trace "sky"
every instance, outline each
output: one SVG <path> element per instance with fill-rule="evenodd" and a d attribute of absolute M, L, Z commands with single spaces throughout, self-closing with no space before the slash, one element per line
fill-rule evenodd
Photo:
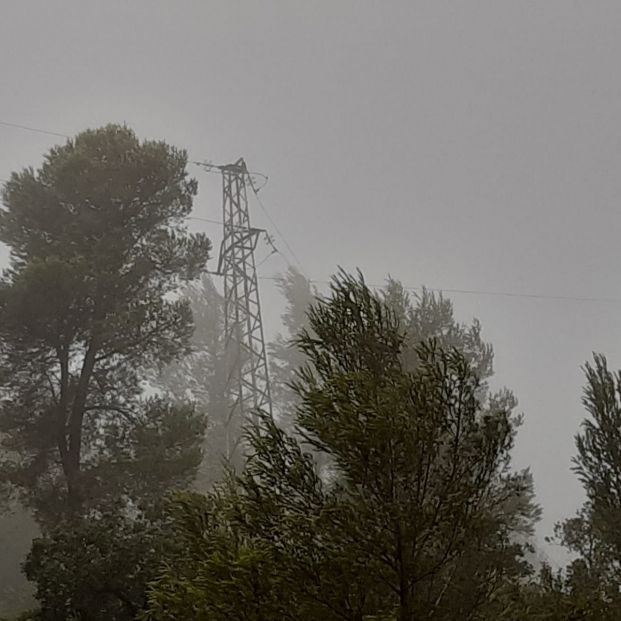
<path fill-rule="evenodd" d="M 515 451 L 515 467 L 531 466 L 544 515 L 538 537 L 551 534 L 555 522 L 573 514 L 582 501 L 582 491 L 570 467 L 581 418 L 582 366 L 595 351 L 605 353 L 612 367 L 621 367 L 620 321 L 621 293 L 617 254 L 621 219 L 617 201 L 621 193 L 621 4 L 617 0 L 590 2 L 568 0 L 372 1 L 364 0 L 266 1 L 120 0 L 0 0 L 0 121 L 71 135 L 110 122 L 125 122 L 143 138 L 163 139 L 188 150 L 191 160 L 225 163 L 244 157 L 250 168 L 270 176 L 259 196 L 285 242 L 256 202 L 251 201 L 253 224 L 268 228 L 281 252 L 312 278 L 325 281 L 338 267 L 361 269 L 370 283 L 382 283 L 389 273 L 407 286 L 482 292 L 450 294 L 460 320 L 481 319 L 484 337 L 495 347 L 496 385 L 513 388 L 525 417 Z M 62 138 L 0 125 L 0 178 L 41 161 L 42 154 Z M 200 185 L 195 216 L 220 219 L 220 179 L 192 167 Z M 270 281 L 261 281 L 267 330 L 278 326 L 279 300 Z M 287 267 L 280 254 L 262 263 L 261 276 L 271 276 Z M 217 248 L 220 227 L 195 221 L 209 233 Z M 492 295 L 484 292 L 526 294 L 531 297 Z"/>

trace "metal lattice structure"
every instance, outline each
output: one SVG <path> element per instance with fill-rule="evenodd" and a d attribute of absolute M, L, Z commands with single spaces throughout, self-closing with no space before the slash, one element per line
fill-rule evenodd
<path fill-rule="evenodd" d="M 226 392 L 230 406 L 225 433 L 225 455 L 228 462 L 234 463 L 239 455 L 240 433 L 243 423 L 254 415 L 257 410 L 272 412 L 266 348 L 262 321 L 258 281 L 254 253 L 260 234 L 264 231 L 252 227 L 250 223 L 247 194 L 248 173 L 244 159 L 239 159 L 236 163 L 218 167 L 222 174 L 223 186 L 223 238 L 220 249 L 218 272 L 224 279 L 225 342 L 227 359 L 227 379 Z"/>

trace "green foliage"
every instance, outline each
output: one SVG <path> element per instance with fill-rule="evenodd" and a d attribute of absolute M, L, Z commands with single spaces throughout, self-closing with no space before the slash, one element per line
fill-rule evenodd
<path fill-rule="evenodd" d="M 619 609 L 615 604 L 602 598 L 598 588 L 591 592 L 588 582 L 580 583 L 568 577 L 567 572 L 560 570 L 554 571 L 548 566 L 544 564 L 537 579 L 525 584 L 515 586 L 506 590 L 501 601 L 502 607 L 496 619 L 503 621 L 521 621 L 525 619 L 536 621 L 614 621 L 619 618 Z"/>
<path fill-rule="evenodd" d="M 149 611 L 151 619 L 350 619 L 393 618 L 405 621 L 421 617 L 439 619 L 478 618 L 478 601 L 465 610 L 449 606 L 456 593 L 455 576 L 486 558 L 479 579 L 499 575 L 505 579 L 523 575 L 519 549 L 508 538 L 515 526 L 529 521 L 531 508 L 516 511 L 508 522 L 503 510 L 515 495 L 521 495 L 522 478 L 508 473 L 509 455 L 513 440 L 513 416 L 495 398 L 480 402 L 481 382 L 471 363 L 456 349 L 442 349 L 433 340 L 407 352 L 407 337 L 393 309 L 372 293 L 363 281 L 342 274 L 333 281 L 331 298 L 318 301 L 309 314 L 309 325 L 297 342 L 307 361 L 294 384 L 299 403 L 292 436 L 265 415 L 247 432 L 251 453 L 243 473 L 235 475 L 204 499 L 196 497 L 179 502 L 175 531 L 182 544 L 171 557 L 151 590 Z M 330 458 L 330 476 L 319 476 L 307 445 Z"/>
<path fill-rule="evenodd" d="M 128 128 L 114 125 L 83 133 L 48 152 L 40 169 L 14 173 L 3 189 L 0 216 L 0 238 L 10 249 L 10 264 L 0 283 L 0 481 L 34 511 L 42 533 L 33 545 L 25 567 L 29 578 L 36 583 L 41 619 L 132 619 L 144 603 L 146 582 L 154 578 L 166 541 L 166 522 L 156 509 L 170 489 L 186 488 L 194 478 L 202 458 L 205 416 L 187 399 L 173 403 L 164 397 L 146 397 L 145 381 L 153 370 L 188 352 L 193 326 L 190 304 L 174 295 L 181 284 L 201 275 L 211 246 L 205 236 L 187 234 L 184 223 L 198 186 L 186 173 L 187 154 L 158 141 L 140 142 Z"/>
<path fill-rule="evenodd" d="M 130 516 L 119 510 L 108 510 L 94 518 L 81 517 L 56 527 L 44 538 L 35 540 L 25 565 L 26 575 L 37 584 L 36 596 L 42 606 L 41 621 L 61 621 L 70 618 L 107 621 L 131 621 L 144 605 L 147 582 L 155 577 L 157 568 L 168 541 L 166 521 L 142 513 Z"/>
<path fill-rule="evenodd" d="M 106 497 L 87 513 L 67 518 L 46 529 L 43 536 L 35 540 L 25 566 L 27 576 L 37 587 L 36 596 L 41 606 L 41 620 L 46 621 L 61 621 L 72 616 L 76 619 L 130 621 L 145 604 L 147 582 L 155 578 L 165 550 L 171 543 L 168 522 L 159 509 L 162 500 L 170 489 L 187 488 L 194 479 L 201 460 L 205 418 L 196 413 L 193 406 L 174 407 L 158 399 L 151 399 L 141 424 L 132 423 L 127 429 L 118 428 L 102 433 L 102 442 L 124 450 L 117 453 L 112 465 L 108 464 L 99 484 L 108 490 L 98 489 L 92 493 L 99 498 Z M 122 443 L 117 439 L 126 433 L 127 437 Z"/>
<path fill-rule="evenodd" d="M 238 516 L 238 511 L 225 488 L 221 487 L 205 497 L 188 494 L 178 497 L 171 510 L 175 525 L 176 546 L 173 554 L 168 558 L 164 571 L 149 594 L 149 612 L 146 617 L 172 621 L 180 618 L 210 621 L 236 619 L 271 620 L 281 618 L 287 599 L 286 584 L 281 580 L 282 572 L 277 569 L 275 557 L 270 547 L 250 535 L 244 534 L 235 526 Z"/>
<path fill-rule="evenodd" d="M 575 469 L 585 489 L 589 502 L 591 520 L 597 536 L 610 547 L 617 559 L 621 559 L 621 373 L 608 370 L 606 359 L 600 355 L 594 357 L 594 365 L 586 364 L 585 369 L 587 383 L 584 393 L 583 402 L 590 417 L 583 422 L 582 432 L 575 437 L 578 454 L 575 460 Z"/>
<path fill-rule="evenodd" d="M 405 331 L 407 345 L 404 350 L 405 357 L 404 364 L 408 369 L 417 364 L 416 345 L 432 338 L 444 349 L 454 348 L 461 352 L 481 382 L 481 388 L 486 389 L 485 381 L 493 374 L 493 348 L 482 340 L 480 323 L 475 319 L 471 325 L 458 323 L 455 318 L 452 303 L 441 294 L 436 294 L 425 288 L 415 298 L 415 304 L 400 282 L 390 278 L 383 292 L 383 300 L 394 313 Z"/>
<path fill-rule="evenodd" d="M 577 515 L 556 526 L 556 539 L 575 556 L 562 577 L 562 592 L 569 605 L 581 615 L 574 618 L 599 620 L 618 619 L 621 614 L 621 538 L 619 534 L 621 523 L 621 373 L 610 371 L 604 356 L 595 354 L 593 364 L 585 364 L 586 384 L 583 397 L 583 403 L 589 415 L 576 437 L 577 455 L 574 461 L 574 468 L 585 489 L 587 500 Z"/>
<path fill-rule="evenodd" d="M 186 175 L 187 154 L 158 141 L 140 142 L 131 130 L 112 124 L 102 129 L 87 131 L 46 154 L 42 168 L 14 173 L 3 188 L 0 216 L 0 239 L 10 247 L 11 265 L 0 283 L 0 380 L 3 395 L 0 411 L 0 431 L 4 460 L 0 467 L 0 479 L 21 490 L 21 498 L 35 509 L 39 520 L 48 526 L 103 499 L 100 494 L 128 493 L 113 487 L 123 461 L 129 470 L 147 457 L 137 448 L 138 434 L 148 434 L 144 421 L 152 416 L 154 404 L 142 398 L 144 370 L 169 361 L 187 350 L 193 326 L 188 302 L 170 299 L 180 282 L 197 277 L 205 263 L 210 244 L 204 236 L 186 234 L 183 221 L 191 209 L 197 183 Z M 162 412 L 162 402 L 154 408 Z"/>

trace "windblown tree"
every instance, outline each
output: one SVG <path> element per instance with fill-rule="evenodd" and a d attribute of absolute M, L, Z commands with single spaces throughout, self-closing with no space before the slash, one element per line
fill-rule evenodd
<path fill-rule="evenodd" d="M 583 396 L 583 404 L 588 414 L 576 439 L 578 453 L 574 460 L 574 469 L 583 484 L 586 494 L 586 501 L 575 516 L 556 525 L 554 539 L 571 553 L 572 559 L 564 569 L 554 572 L 548 567 L 544 567 L 538 579 L 514 593 L 507 606 L 506 613 L 500 618 L 512 621 L 524 619 L 559 621 L 574 619 L 578 621 L 613 621 L 621 617 L 621 539 L 619 532 L 621 521 L 621 373 L 610 370 L 604 356 L 596 354 L 592 363 L 587 363 L 584 368 L 586 380 Z"/>
<path fill-rule="evenodd" d="M 225 445 L 227 418 L 229 411 L 226 393 L 226 363 L 224 333 L 224 300 L 216 288 L 210 276 L 204 274 L 198 282 L 185 285 L 180 291 L 180 296 L 190 304 L 194 322 L 194 331 L 190 341 L 191 347 L 190 353 L 161 369 L 155 379 L 155 384 L 164 391 L 165 395 L 180 404 L 191 400 L 199 410 L 206 415 L 207 423 L 204 446 L 204 454 L 196 483 L 198 490 L 205 491 L 221 476 L 224 457 L 223 449 Z"/>
<path fill-rule="evenodd" d="M 574 619 L 578 621 L 612 621 L 621 618 L 621 372 L 611 370 L 604 355 L 595 354 L 593 361 L 584 366 L 586 381 L 582 401 L 588 415 L 576 437 L 577 454 L 574 460 L 574 468 L 586 492 L 586 500 L 576 515 L 556 525 L 554 539 L 571 553 L 572 559 L 564 569 L 554 572 L 545 566 L 538 580 L 517 591 L 508 603 L 506 613 L 500 618 L 515 621 L 525 619 L 559 621 Z"/>
<path fill-rule="evenodd" d="M 590 417 L 583 422 L 581 433 L 576 436 L 577 455 L 575 459 L 575 470 L 585 489 L 588 501 L 588 521 L 592 522 L 598 537 L 608 545 L 611 554 L 621 561 L 621 533 L 619 529 L 621 522 L 621 373 L 609 370 L 606 359 L 600 355 L 595 355 L 594 364 L 585 364 L 586 384 L 584 392 L 583 403 Z"/>
<path fill-rule="evenodd" d="M 192 404 L 178 405 L 153 398 L 145 404 L 145 410 L 133 425 L 125 426 L 120 436 L 110 429 L 105 441 L 115 448 L 111 453 L 115 460 L 106 464 L 107 487 L 105 497 L 90 498 L 89 510 L 70 514 L 52 524 L 45 523 L 42 536 L 35 539 L 23 567 L 26 575 L 36 586 L 35 595 L 41 609 L 38 618 L 44 621 L 60 621 L 77 618 L 87 621 L 133 621 L 138 613 L 144 608 L 148 583 L 156 577 L 170 539 L 168 521 L 163 511 L 164 502 L 171 491 L 190 488 L 195 480 L 201 461 L 205 427 L 203 418 L 195 413 Z"/>
<path fill-rule="evenodd" d="M 596 354 L 592 363 L 585 364 L 586 385 L 583 396 L 583 404 L 589 416 L 584 420 L 581 431 L 576 436 L 577 455 L 574 459 L 574 468 L 586 492 L 586 502 L 577 515 L 557 525 L 556 538 L 576 557 L 569 565 L 564 577 L 563 588 L 573 606 L 583 610 L 585 619 L 617 619 L 621 613 L 621 387 L 621 372 L 610 371 L 605 356 Z"/>
<path fill-rule="evenodd" d="M 180 296 L 189 302 L 194 320 L 194 332 L 191 339 L 191 352 L 161 369 L 154 379 L 154 384 L 177 403 L 192 399 L 201 411 L 206 412 L 207 424 L 204 456 L 196 486 L 204 491 L 222 476 L 222 466 L 226 463 L 223 449 L 226 444 L 226 427 L 232 423 L 227 420 L 230 410 L 226 395 L 226 357 L 224 337 L 224 301 L 210 276 L 204 274 L 199 282 L 189 284 L 181 288 Z M 269 345 L 271 391 L 275 415 L 281 425 L 288 427 L 297 402 L 296 396 L 290 385 L 296 370 L 304 363 L 304 354 L 295 346 L 294 338 L 308 323 L 306 314 L 315 296 L 309 280 L 294 268 L 290 267 L 284 276 L 279 277 L 277 284 L 286 302 L 286 307 L 282 317 L 283 329 Z M 241 436 L 244 430 L 240 427 L 231 431 L 236 436 Z M 241 469 L 244 463 L 227 464 Z"/>
<path fill-rule="evenodd" d="M 481 337 L 481 324 L 475 319 L 470 325 L 459 323 L 455 318 L 452 302 L 440 293 L 435 293 L 425 288 L 413 299 L 400 282 L 391 278 L 382 292 L 382 298 L 387 306 L 391 309 L 402 325 L 405 333 L 404 364 L 409 368 L 414 368 L 419 361 L 415 351 L 417 344 L 434 338 L 443 349 L 454 348 L 461 352 L 481 382 L 481 390 L 487 390 L 487 381 L 493 374 L 493 348 Z M 514 399 L 507 393 L 506 398 Z"/>
<path fill-rule="evenodd" d="M 167 363 L 187 350 L 193 329 L 189 303 L 169 296 L 182 282 L 196 278 L 203 271 L 210 245 L 203 235 L 188 235 L 184 226 L 198 183 L 187 176 L 187 153 L 156 141 L 140 142 L 129 128 L 112 125 L 85 132 L 50 150 L 40 168 L 13 173 L 3 189 L 0 216 L 0 240 L 10 248 L 10 264 L 0 283 L 0 383 L 2 390 L 0 430 L 3 451 L 2 480 L 21 492 L 22 498 L 34 508 L 42 524 L 55 524 L 63 515 L 80 513 L 106 496 L 132 495 L 144 482 L 132 475 L 132 465 L 144 456 L 134 442 L 141 434 L 160 433 L 153 429 L 154 420 L 164 421 L 168 405 L 161 400 L 143 397 L 144 369 Z M 185 472 L 172 445 L 166 456 L 168 483 Z M 191 427 L 198 425 L 191 407 L 175 414 Z"/>
<path fill-rule="evenodd" d="M 502 605 L 496 601 L 496 596 L 502 594 L 508 582 L 525 579 L 531 571 L 531 563 L 537 563 L 533 542 L 534 526 L 542 513 L 535 501 L 532 476 L 529 469 L 516 472 L 503 471 L 495 480 L 492 504 L 496 504 L 487 528 L 473 534 L 468 548 L 455 566 L 452 580 L 446 587 L 445 596 L 442 601 L 442 618 L 460 620 L 475 614 L 486 615 L 495 619 Z M 493 348 L 483 340 L 480 323 L 476 319 L 470 324 L 459 323 L 455 318 L 452 302 L 441 294 L 425 289 L 413 299 L 398 281 L 390 279 L 382 293 L 384 302 L 390 307 L 404 327 L 405 337 L 403 364 L 409 370 L 415 370 L 420 363 L 416 346 L 432 338 L 445 350 L 455 349 L 461 353 L 479 382 L 477 396 L 481 409 L 490 413 L 497 410 L 513 412 L 517 406 L 517 400 L 511 391 L 505 389 L 495 392 L 490 391 L 488 381 L 493 375 Z M 521 423 L 521 416 L 513 415 L 511 432 L 515 434 Z"/>
<path fill-rule="evenodd" d="M 398 280 L 390 278 L 381 293 L 381 298 L 395 315 L 405 333 L 404 362 L 406 366 L 418 363 L 415 349 L 418 344 L 434 337 L 442 348 L 455 348 L 463 354 L 480 378 L 482 391 L 487 391 L 487 381 L 493 374 L 493 348 L 482 339 L 480 323 L 476 319 L 470 325 L 460 323 L 455 319 L 452 301 L 425 288 L 413 298 Z M 277 419 L 283 420 L 290 416 L 299 402 L 297 394 L 291 387 L 297 371 L 306 361 L 305 355 L 296 345 L 297 336 L 309 327 L 308 312 L 318 297 L 318 293 L 307 278 L 295 268 L 291 267 L 278 279 L 277 284 L 287 303 L 282 317 L 283 329 L 270 344 L 270 376 Z M 517 403 L 511 392 L 505 391 L 504 396 L 508 408 L 513 409 Z"/>
<path fill-rule="evenodd" d="M 269 367 L 272 399 L 276 417 L 283 427 L 288 428 L 291 423 L 292 415 L 298 403 L 297 396 L 291 385 L 297 371 L 305 362 L 304 353 L 296 346 L 295 341 L 302 330 L 308 328 L 308 312 L 311 306 L 316 299 L 317 293 L 310 282 L 299 270 L 290 266 L 284 275 L 279 276 L 276 282 L 279 290 L 286 302 L 285 309 L 281 317 L 284 332 L 279 332 L 269 346 Z"/>
<path fill-rule="evenodd" d="M 538 563 L 534 556 L 534 526 L 540 515 L 540 510 L 534 500 L 533 481 L 529 471 L 525 470 L 497 479 L 496 499 L 504 498 L 488 528 L 470 539 L 470 552 L 463 554 L 442 602 L 444 618 L 460 620 L 479 610 L 505 587 L 507 580 L 521 579 L 529 570 L 529 562 Z M 490 392 L 488 381 L 493 376 L 493 348 L 482 339 L 480 323 L 475 319 L 471 324 L 459 323 L 455 317 L 452 303 L 440 293 L 435 293 L 426 289 L 412 297 L 399 282 L 391 278 L 380 293 L 381 299 L 396 317 L 404 333 L 402 363 L 406 370 L 414 371 L 420 362 L 416 347 L 430 339 L 435 339 L 438 345 L 445 350 L 455 348 L 461 353 L 480 382 L 478 397 L 482 408 L 512 411 L 518 406 L 514 395 L 506 389 L 495 393 Z M 291 388 L 297 369 L 306 362 L 306 355 L 295 344 L 296 335 L 309 327 L 308 311 L 317 297 L 308 280 L 292 267 L 278 282 L 287 304 L 283 318 L 284 330 L 271 345 L 271 378 L 278 422 L 288 430 L 292 426 L 300 395 Z M 330 459 L 327 455 L 314 451 L 315 460 L 322 472 Z M 513 429 L 520 425 L 520 417 L 513 416 Z"/>
<path fill-rule="evenodd" d="M 443 349 L 433 340 L 407 350 L 407 335 L 393 309 L 373 294 L 363 281 L 342 274 L 333 283 L 330 297 L 317 302 L 309 314 L 309 327 L 297 341 L 307 361 L 294 384 L 299 403 L 291 436 L 266 416 L 248 432 L 252 452 L 243 474 L 233 477 L 206 498 L 185 496 L 174 508 L 179 546 L 153 587 L 150 598 L 150 617 L 162 621 L 183 618 L 192 620 L 245 619 L 396 619 L 410 621 L 416 619 L 481 618 L 475 606 L 460 618 L 447 602 L 455 594 L 454 578 L 473 551 L 473 541 L 490 531 L 501 538 L 505 518 L 500 516 L 519 487 L 509 469 L 514 417 L 499 399 L 481 402 L 482 386 L 476 367 L 455 349 Z M 334 477 L 320 478 L 306 444 L 329 456 L 334 466 Z M 490 571 L 507 575 L 506 558 L 489 564 Z"/>

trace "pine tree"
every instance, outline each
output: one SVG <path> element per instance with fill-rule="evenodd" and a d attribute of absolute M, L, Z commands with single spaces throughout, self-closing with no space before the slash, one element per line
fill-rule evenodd
<path fill-rule="evenodd" d="M 140 142 L 129 128 L 112 125 L 84 132 L 47 153 L 40 170 L 26 169 L 13 175 L 3 188 L 0 216 L 0 239 L 10 248 L 10 264 L 0 283 L 0 380 L 3 395 L 0 418 L 4 459 L 0 471 L 2 479 L 21 492 L 23 499 L 35 509 L 41 522 L 52 524 L 66 514 L 78 512 L 110 495 L 131 494 L 132 483 L 142 490 L 144 478 L 131 476 L 132 449 L 123 445 L 123 438 L 148 437 L 156 409 L 160 418 L 170 410 L 161 400 L 145 400 L 141 392 L 145 369 L 171 360 L 186 350 L 193 326 L 188 303 L 168 299 L 181 282 L 199 276 L 207 258 L 210 243 L 204 236 L 186 234 L 183 220 L 190 212 L 197 185 L 186 173 L 187 154 L 158 141 Z M 177 413 L 192 428 L 196 413 L 184 408 Z M 173 451 L 165 458 L 175 460 Z"/>
<path fill-rule="evenodd" d="M 114 125 L 84 132 L 50 151 L 39 170 L 28 169 L 13 174 L 3 188 L 0 215 L 0 239 L 10 248 L 10 265 L 0 281 L 0 484 L 33 511 L 42 533 L 34 542 L 26 564 L 27 576 L 36 583 L 42 621 L 82 618 L 129 621 L 144 603 L 146 583 L 153 577 L 165 522 L 158 506 L 172 488 L 187 488 L 201 460 L 205 418 L 188 402 L 172 404 L 166 398 L 146 395 L 145 382 L 154 368 L 168 363 L 187 351 L 193 328 L 190 304 L 173 296 L 180 284 L 193 280 L 203 271 L 210 245 L 205 236 L 187 234 L 184 223 L 198 185 L 186 172 L 187 154 L 162 142 L 140 141 L 129 128 Z"/>
<path fill-rule="evenodd" d="M 252 453 L 243 473 L 232 477 L 207 498 L 187 497 L 176 506 L 176 529 L 181 545 L 152 589 L 150 613 L 152 619 L 318 619 L 434 619 L 459 618 L 446 602 L 456 594 L 454 578 L 473 551 L 473 540 L 502 539 L 509 527 L 503 514 L 511 492 L 519 492 L 509 468 L 514 416 L 497 401 L 480 402 L 482 383 L 471 363 L 457 349 L 443 349 L 433 339 L 407 352 L 407 336 L 394 312 L 360 280 L 341 274 L 333 283 L 330 298 L 318 301 L 309 314 L 309 327 L 297 341 L 307 361 L 294 385 L 299 402 L 292 435 L 266 416 L 248 432 Z M 318 475 L 312 455 L 304 450 L 305 444 L 330 457 L 334 475 L 328 479 Z M 506 556 L 519 564 L 519 550 L 513 549 L 499 560 L 490 555 L 486 570 L 512 577 Z M 477 609 L 461 618 L 479 618 Z M 416 363 L 407 368 L 405 359 Z"/>
<path fill-rule="evenodd" d="M 564 592 L 572 605 L 583 610 L 585 619 L 617 619 L 621 613 L 621 538 L 619 531 L 621 518 L 621 373 L 610 371 L 605 356 L 595 353 L 593 362 L 585 365 L 586 384 L 583 396 L 583 404 L 589 416 L 583 422 L 581 431 L 576 436 L 577 455 L 574 459 L 574 469 L 583 485 L 587 498 L 578 514 L 556 526 L 556 539 L 570 551 L 575 558 L 568 566 L 563 581 Z"/>

